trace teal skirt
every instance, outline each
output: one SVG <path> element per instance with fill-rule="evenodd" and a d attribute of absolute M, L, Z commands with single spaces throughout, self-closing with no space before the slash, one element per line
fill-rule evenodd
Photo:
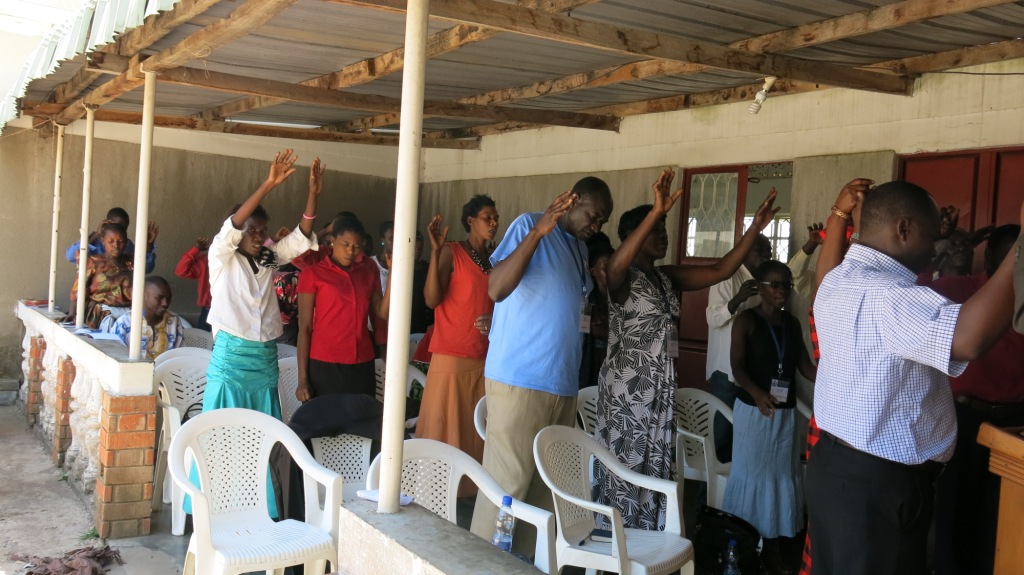
<path fill-rule="evenodd" d="M 281 420 L 281 410 L 278 392 L 278 365 L 276 342 L 256 342 L 237 337 L 220 330 L 216 336 L 213 352 L 208 368 L 203 403 L 203 412 L 224 408 L 242 408 L 256 410 Z M 267 486 L 267 498 L 270 517 L 277 518 L 278 514 L 273 485 L 268 469 Z M 190 478 L 194 484 L 199 485 L 198 470 L 193 466 L 190 472 Z M 182 508 L 189 514 L 192 510 L 191 499 L 186 496 Z"/>

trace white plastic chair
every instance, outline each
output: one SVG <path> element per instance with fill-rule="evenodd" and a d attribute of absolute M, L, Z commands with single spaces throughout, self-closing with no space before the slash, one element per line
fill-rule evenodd
<path fill-rule="evenodd" d="M 459 449 L 439 441 L 419 438 L 406 440 L 403 446 L 403 462 L 400 488 L 402 492 L 415 498 L 416 503 L 451 522 L 456 524 L 456 503 L 460 481 L 468 476 L 486 498 L 499 507 L 505 492 L 483 467 L 480 463 Z M 558 571 L 554 559 L 554 541 L 555 519 L 550 512 L 514 499 L 511 507 L 515 518 L 535 526 L 537 530 L 534 565 L 540 570 L 551 575 L 556 575 Z M 380 459 L 379 454 L 370 466 L 366 483 L 367 489 L 377 489 L 379 485 Z"/>
<path fill-rule="evenodd" d="M 289 423 L 294 413 L 303 404 L 296 398 L 296 392 L 298 384 L 298 373 L 297 358 L 293 356 L 279 359 L 278 364 L 279 373 L 278 382 L 278 392 L 282 415 L 282 420 L 285 424 Z"/>
<path fill-rule="evenodd" d="M 291 345 L 282 343 L 277 343 L 277 356 L 279 360 L 284 358 L 297 356 L 297 348 Z"/>
<path fill-rule="evenodd" d="M 599 386 L 590 386 L 579 390 L 577 401 L 577 422 L 587 434 L 593 435 L 596 431 L 598 394 Z"/>
<path fill-rule="evenodd" d="M 486 428 L 487 416 L 486 395 L 484 395 L 478 402 L 474 410 L 474 422 L 475 428 L 479 436 L 486 441 Z"/>
<path fill-rule="evenodd" d="M 183 573 L 187 575 L 225 575 L 264 571 L 282 574 L 284 567 L 301 564 L 308 575 L 324 574 L 327 562 L 338 561 L 339 510 L 342 487 L 341 477 L 315 461 L 298 436 L 279 420 L 255 410 L 227 408 L 201 414 L 185 423 L 170 443 L 169 472 L 176 484 L 192 498 L 194 531 L 189 543 Z M 305 496 L 305 522 L 288 519 L 276 522 L 269 517 L 266 486 L 271 449 L 278 443 L 282 445 L 303 472 Z M 193 455 L 202 488 L 196 487 L 189 479 L 189 455 Z M 317 484 L 325 487 L 325 507 L 320 509 Z"/>
<path fill-rule="evenodd" d="M 166 360 L 156 367 L 154 377 L 158 404 L 162 417 L 157 455 L 154 468 L 154 494 L 160 493 L 161 497 L 153 496 L 153 509 L 158 511 L 161 502 L 170 503 L 172 534 L 179 536 L 184 535 L 185 513 L 182 508 L 183 492 L 170 481 L 166 481 L 167 461 L 167 454 L 171 440 L 181 427 L 182 419 L 187 413 L 201 411 L 207 378 L 208 359 L 198 356 L 184 356 Z"/>
<path fill-rule="evenodd" d="M 367 471 L 370 465 L 370 458 L 372 442 L 370 438 L 349 434 L 341 434 L 331 437 L 318 437 L 311 440 L 314 458 L 324 466 L 340 474 L 343 480 L 343 498 L 346 502 L 356 497 L 356 492 L 365 485 Z"/>
<path fill-rule="evenodd" d="M 378 401 L 383 402 L 384 400 L 385 379 L 386 375 L 385 371 L 386 365 L 384 361 L 378 358 L 374 361 L 376 387 L 375 396 Z M 426 375 L 420 370 L 414 366 L 410 365 L 407 367 L 406 386 L 406 397 L 409 397 L 414 382 L 419 382 L 421 386 L 425 387 Z"/>
<path fill-rule="evenodd" d="M 213 337 L 211 333 L 197 328 L 185 328 L 183 331 L 183 340 L 182 347 L 191 347 L 212 350 L 214 341 Z"/>
<path fill-rule="evenodd" d="M 692 575 L 694 571 L 692 543 L 683 537 L 681 487 L 677 482 L 642 475 L 629 469 L 592 437 L 581 430 L 565 426 L 550 426 L 540 431 L 534 440 L 534 455 L 539 473 L 552 492 L 558 529 L 556 543 L 558 570 L 568 565 L 629 575 L 654 575 L 674 573 L 681 569 L 684 575 Z M 586 463 L 594 456 L 612 473 L 623 481 L 664 494 L 667 498 L 666 531 L 650 531 L 623 527 L 621 515 L 617 508 L 593 503 Z M 596 542 L 589 537 L 596 526 L 595 514 L 607 516 L 611 520 L 612 542 Z"/>
<path fill-rule="evenodd" d="M 677 477 L 707 482 L 707 495 L 706 502 L 710 506 L 720 509 L 732 463 L 723 463 L 718 460 L 715 446 L 714 429 L 715 416 L 720 413 L 731 423 L 733 419 L 733 410 L 712 394 L 693 388 L 678 388 L 675 393 L 674 417 L 677 429 L 676 457 Z"/>
<path fill-rule="evenodd" d="M 204 358 L 208 363 L 212 356 L 212 351 L 208 349 L 193 347 L 180 347 L 165 351 L 154 359 L 154 367 L 158 366 L 162 363 L 172 359 L 183 357 L 195 357 Z"/>

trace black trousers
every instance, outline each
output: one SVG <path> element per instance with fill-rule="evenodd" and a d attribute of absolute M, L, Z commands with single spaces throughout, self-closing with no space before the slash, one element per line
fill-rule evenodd
<path fill-rule="evenodd" d="M 955 404 L 958 428 L 957 445 L 953 456 L 936 485 L 934 566 L 936 575 L 968 575 L 993 573 L 1000 487 L 1000 478 L 989 471 L 989 449 L 976 441 L 981 422 L 989 422 L 998 427 L 1024 426 L 1024 406 L 984 409 L 959 401 Z"/>
<path fill-rule="evenodd" d="M 843 445 L 833 436 L 823 431 L 808 461 L 806 487 L 813 570 L 814 575 L 870 575 L 905 574 L 927 575 L 927 541 L 934 505 L 934 483 L 942 465 L 908 466 L 879 458 Z"/>

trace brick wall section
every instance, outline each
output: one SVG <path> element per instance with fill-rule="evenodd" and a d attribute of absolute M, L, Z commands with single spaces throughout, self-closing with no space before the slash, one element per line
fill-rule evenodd
<path fill-rule="evenodd" d="M 28 371 L 25 375 L 28 390 L 27 394 L 26 415 L 29 424 L 34 426 L 38 421 L 38 415 L 43 402 L 41 391 L 43 366 L 43 359 L 46 348 L 46 343 L 44 337 L 38 336 L 30 338 L 30 352 L 28 364 Z"/>
<path fill-rule="evenodd" d="M 156 399 L 154 395 L 140 396 L 111 396 L 104 392 L 102 405 L 99 454 L 100 471 L 96 484 L 96 527 L 100 537 L 117 539 L 149 534 L 152 504 L 156 430 Z"/>
<path fill-rule="evenodd" d="M 71 396 L 71 388 L 75 378 L 76 370 L 74 363 L 70 358 L 65 358 L 59 362 L 56 383 L 56 404 L 54 408 L 56 421 L 53 436 L 53 444 L 51 454 L 53 463 L 59 467 L 63 466 L 66 452 L 71 443 L 71 428 L 69 424 Z"/>

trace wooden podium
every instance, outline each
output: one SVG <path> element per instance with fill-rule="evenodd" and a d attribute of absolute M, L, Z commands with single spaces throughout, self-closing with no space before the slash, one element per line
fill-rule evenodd
<path fill-rule="evenodd" d="M 995 563 L 995 575 L 1024 573 L 1024 428 L 999 428 L 983 422 L 976 442 L 991 449 L 989 470 L 1001 477 L 1001 481 Z"/>

